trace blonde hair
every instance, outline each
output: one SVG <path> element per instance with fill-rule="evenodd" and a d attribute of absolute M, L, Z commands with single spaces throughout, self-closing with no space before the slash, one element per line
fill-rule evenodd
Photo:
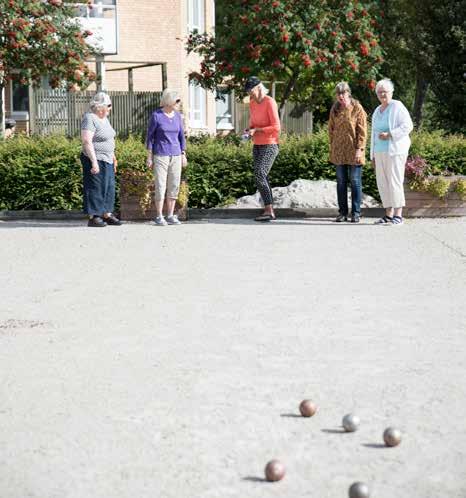
<path fill-rule="evenodd" d="M 162 107 L 167 106 L 174 105 L 179 98 L 179 96 L 178 92 L 173 90 L 167 89 L 165 89 L 162 94 L 162 96 L 160 102 L 160 106 Z"/>

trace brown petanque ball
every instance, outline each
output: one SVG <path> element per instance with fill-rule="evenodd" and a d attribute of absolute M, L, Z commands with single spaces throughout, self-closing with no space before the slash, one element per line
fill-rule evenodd
<path fill-rule="evenodd" d="M 389 427 L 384 431 L 383 436 L 384 441 L 386 446 L 391 447 L 392 447 L 396 446 L 400 444 L 402 438 L 401 431 L 395 428 L 391 427 Z"/>
<path fill-rule="evenodd" d="M 283 463 L 277 460 L 272 460 L 267 463 L 265 470 L 265 476 L 267 480 L 273 482 L 282 480 L 284 477 L 286 472 Z"/>
<path fill-rule="evenodd" d="M 303 417 L 311 417 L 316 413 L 317 409 L 317 405 L 311 400 L 303 400 L 300 405 L 299 408 L 300 412 Z"/>
<path fill-rule="evenodd" d="M 370 492 L 369 488 L 366 483 L 359 482 L 355 482 L 350 486 L 349 491 L 349 498 L 370 498 Z"/>

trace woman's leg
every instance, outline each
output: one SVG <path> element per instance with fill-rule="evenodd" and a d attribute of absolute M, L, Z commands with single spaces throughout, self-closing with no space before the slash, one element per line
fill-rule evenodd
<path fill-rule="evenodd" d="M 166 195 L 167 199 L 167 213 L 168 217 L 172 217 L 174 213 L 174 209 L 176 201 L 178 197 L 181 179 L 181 171 L 182 169 L 181 156 L 171 156 L 169 165 L 168 169 L 167 182 L 167 191 Z"/>
<path fill-rule="evenodd" d="M 360 217 L 362 192 L 362 166 L 358 165 L 352 165 L 350 168 L 351 172 L 351 176 L 352 208 L 352 219 L 357 217 L 358 218 Z"/>
<path fill-rule="evenodd" d="M 386 214 L 389 218 L 393 218 L 393 208 L 391 192 L 390 171 L 390 161 L 388 153 L 384 152 L 377 152 L 374 154 L 377 185 L 382 202 L 383 207 L 385 208 Z"/>
<path fill-rule="evenodd" d="M 403 154 L 390 157 L 392 167 L 391 168 L 392 197 L 392 201 L 394 209 L 394 216 L 401 218 L 402 216 L 402 209 L 405 205 L 404 184 L 405 167 L 407 155 Z"/>
<path fill-rule="evenodd" d="M 336 165 L 337 190 L 337 195 L 339 210 L 339 214 L 345 217 L 348 215 L 348 196 L 347 192 L 348 174 L 348 165 Z"/>
<path fill-rule="evenodd" d="M 100 168 L 103 173 L 104 204 L 103 208 L 105 208 L 103 212 L 104 216 L 109 216 L 113 213 L 115 200 L 115 178 L 114 167 L 112 163 L 108 163 L 103 161 L 99 161 Z"/>
<path fill-rule="evenodd" d="M 156 215 L 158 217 L 163 217 L 163 208 L 165 197 L 168 170 L 170 158 L 169 156 L 162 156 L 154 155 L 154 166 L 155 188 L 154 197 L 155 201 Z"/>
<path fill-rule="evenodd" d="M 273 197 L 271 188 L 268 179 L 268 174 L 278 154 L 278 145 L 274 144 L 270 144 L 266 145 L 254 145 L 253 149 L 254 169 L 256 184 L 264 203 L 264 213 L 267 214 L 273 215 Z"/>
<path fill-rule="evenodd" d="M 104 190 L 105 192 L 102 168 L 98 174 L 91 174 L 91 162 L 89 158 L 82 153 L 80 157 L 83 168 L 83 211 L 90 216 L 102 216 L 105 211 L 104 202 Z"/>

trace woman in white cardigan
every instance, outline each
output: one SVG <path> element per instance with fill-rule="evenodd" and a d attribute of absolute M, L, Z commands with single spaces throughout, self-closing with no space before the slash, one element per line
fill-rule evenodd
<path fill-rule="evenodd" d="M 370 156 L 376 171 L 377 185 L 386 214 L 375 224 L 386 225 L 399 225 L 403 223 L 402 210 L 405 204 L 404 188 L 403 188 L 405 165 L 411 142 L 409 135 L 413 128 L 413 124 L 407 108 L 399 101 L 392 99 L 394 88 L 393 83 L 388 79 L 382 79 L 377 84 L 375 90 L 381 105 L 377 107 L 373 114 L 372 119 L 371 147 Z"/>

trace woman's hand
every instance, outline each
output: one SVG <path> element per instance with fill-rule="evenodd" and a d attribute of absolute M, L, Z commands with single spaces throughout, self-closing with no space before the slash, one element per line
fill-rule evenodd
<path fill-rule="evenodd" d="M 360 164 L 362 163 L 363 155 L 363 151 L 361 149 L 357 149 L 356 151 L 355 158 L 355 162 L 356 164 Z"/>
<path fill-rule="evenodd" d="M 385 140 L 389 140 L 390 138 L 390 133 L 388 132 L 382 132 L 380 133 L 379 133 L 378 137 L 380 138 L 378 139 Z"/>
<path fill-rule="evenodd" d="M 181 164 L 182 168 L 185 168 L 186 167 L 188 163 L 187 158 L 185 154 L 182 154 L 181 159 Z"/>
<path fill-rule="evenodd" d="M 117 157 L 114 157 L 113 162 L 114 173 L 116 174 L 117 172 L 118 166 L 118 162 L 116 158 Z"/>
<path fill-rule="evenodd" d="M 252 138 L 256 133 L 259 133 L 263 130 L 260 128 L 253 128 L 249 129 L 249 134 Z"/>
<path fill-rule="evenodd" d="M 153 156 L 151 152 L 147 157 L 146 164 L 148 168 L 152 168 L 153 166 Z"/>
<path fill-rule="evenodd" d="M 101 171 L 100 170 L 99 166 L 97 162 L 93 163 L 92 162 L 91 171 L 90 169 L 91 174 L 97 174 Z"/>

